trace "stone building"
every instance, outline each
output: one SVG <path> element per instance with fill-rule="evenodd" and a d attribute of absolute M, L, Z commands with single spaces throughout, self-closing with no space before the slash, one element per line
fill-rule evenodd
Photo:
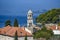
<path fill-rule="evenodd" d="M 27 27 L 31 27 L 33 24 L 33 14 L 31 10 L 29 10 L 27 16 Z"/>
<path fill-rule="evenodd" d="M 17 27 L 5 26 L 7 27 L 0 28 L 0 40 L 14 40 L 15 38 L 14 39 L 16 30 L 17 32 L 18 40 L 25 40 L 25 36 L 27 35 L 27 40 L 33 40 L 32 33 L 26 28 L 23 27 L 19 28 L 21 27 Z"/>
<path fill-rule="evenodd" d="M 30 31 L 31 29 L 32 34 L 33 32 L 33 12 L 30 10 L 29 9 L 27 16 L 27 27 Z"/>
<path fill-rule="evenodd" d="M 33 19 L 33 14 L 32 10 L 29 10 L 27 16 L 27 30 L 28 28 L 31 32 L 32 33 L 36 32 L 35 31 L 40 29 L 40 27 L 34 24 Z"/>
<path fill-rule="evenodd" d="M 54 34 L 53 37 L 52 37 L 48 40 L 60 40 L 60 26 L 56 25 L 54 25 L 46 28 L 49 30 L 50 28 L 52 30 Z"/>

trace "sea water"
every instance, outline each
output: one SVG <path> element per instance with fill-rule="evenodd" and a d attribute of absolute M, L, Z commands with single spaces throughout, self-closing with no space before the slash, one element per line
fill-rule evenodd
<path fill-rule="evenodd" d="M 5 22 L 8 20 L 12 21 L 11 22 L 12 27 L 14 23 L 14 21 L 15 17 L 18 21 L 18 24 L 21 26 L 26 26 L 27 24 L 27 16 L 8 16 L 0 15 L 0 28 L 5 26 Z M 37 18 L 34 16 L 33 17 L 34 23 L 36 23 L 35 19 Z"/>

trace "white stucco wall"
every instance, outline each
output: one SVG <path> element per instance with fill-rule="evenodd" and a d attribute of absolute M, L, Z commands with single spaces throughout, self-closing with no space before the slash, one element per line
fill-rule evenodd
<path fill-rule="evenodd" d="M 15 40 L 13 39 L 15 38 L 11 37 L 0 35 L 0 40 Z"/>
<path fill-rule="evenodd" d="M 4 36 L 0 35 L 0 40 L 2 40 L 2 37 Z"/>
<path fill-rule="evenodd" d="M 2 36 L 2 40 L 6 40 L 6 36 Z"/>
<path fill-rule="evenodd" d="M 28 37 L 27 40 L 33 40 L 33 37 Z"/>
<path fill-rule="evenodd" d="M 25 37 L 19 37 L 18 40 L 25 40 Z M 33 40 L 33 37 L 27 37 L 27 40 Z"/>
<path fill-rule="evenodd" d="M 24 40 L 25 37 L 18 37 L 18 40 Z"/>
<path fill-rule="evenodd" d="M 60 35 L 60 30 L 53 30 L 54 34 L 56 35 Z"/>
<path fill-rule="evenodd" d="M 15 38 L 11 37 L 6 36 L 6 40 L 15 40 L 13 39 Z"/>
<path fill-rule="evenodd" d="M 12 37 L 0 35 L 0 40 L 14 40 L 14 37 Z M 25 40 L 25 37 L 18 37 L 18 40 Z M 33 37 L 27 37 L 27 40 L 33 40 Z"/>

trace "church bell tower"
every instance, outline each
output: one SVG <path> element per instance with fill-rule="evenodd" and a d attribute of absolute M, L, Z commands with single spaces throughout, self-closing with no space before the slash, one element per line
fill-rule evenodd
<path fill-rule="evenodd" d="M 32 27 L 33 23 L 33 16 L 32 18 L 33 15 L 31 10 L 29 10 L 27 16 L 27 27 Z"/>

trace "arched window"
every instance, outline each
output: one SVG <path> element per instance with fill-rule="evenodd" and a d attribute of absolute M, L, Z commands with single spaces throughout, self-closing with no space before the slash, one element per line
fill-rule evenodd
<path fill-rule="evenodd" d="M 33 26 L 32 25 L 32 23 L 29 23 L 29 27 Z"/>

